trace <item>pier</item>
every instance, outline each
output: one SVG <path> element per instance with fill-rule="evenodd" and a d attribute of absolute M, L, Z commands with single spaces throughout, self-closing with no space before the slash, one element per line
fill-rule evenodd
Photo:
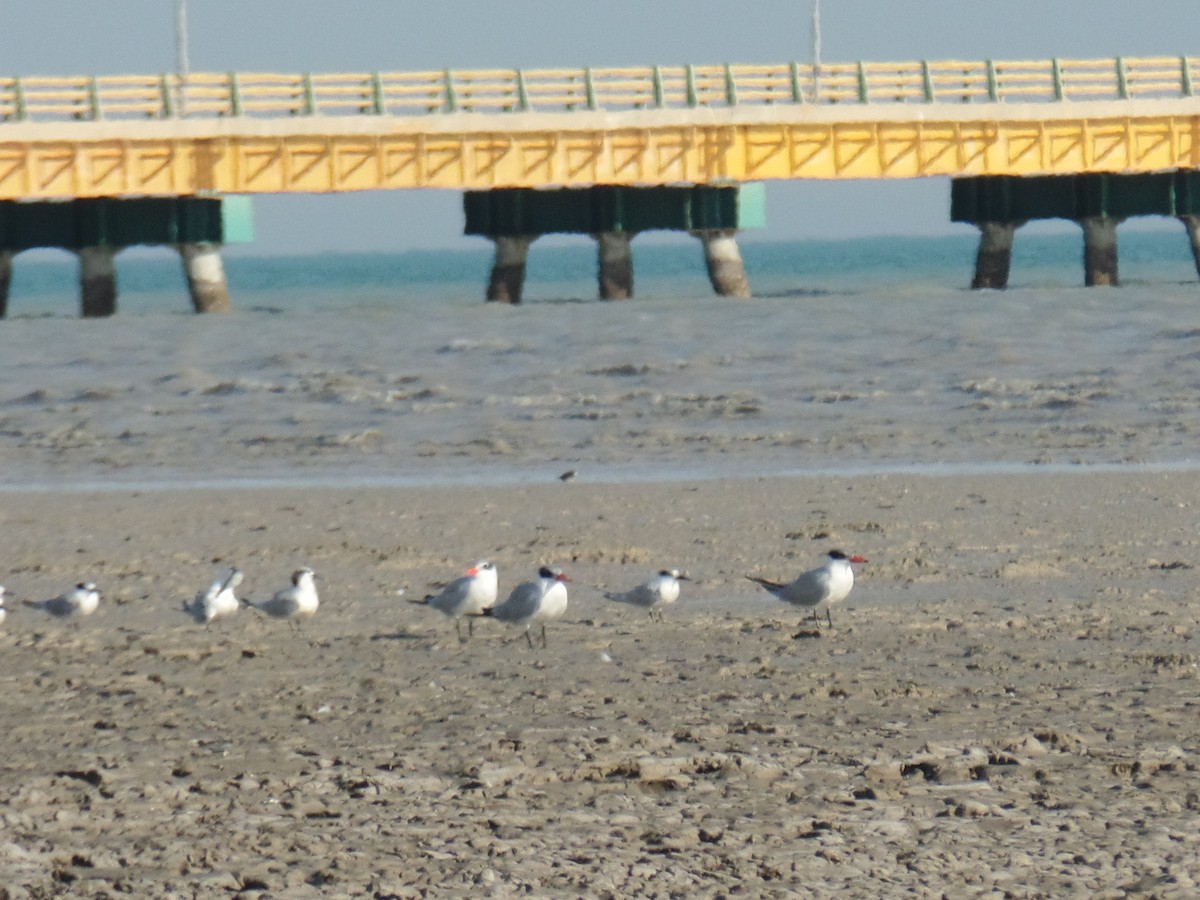
<path fill-rule="evenodd" d="M 31 246 L 61 246 L 79 253 L 82 307 L 85 316 L 116 311 L 115 252 L 130 242 L 178 246 L 196 311 L 217 311 L 229 305 L 218 248 L 248 235 L 248 197 L 257 194 L 438 188 L 465 192 L 466 232 L 491 238 L 497 248 L 487 298 L 519 301 L 527 255 L 537 235 L 564 231 L 591 234 L 597 242 L 599 295 L 612 300 L 633 295 L 632 239 L 652 227 L 685 230 L 697 236 L 715 291 L 745 297 L 751 288 L 737 245 L 737 232 L 765 222 L 758 183 L 775 179 L 953 178 L 953 220 L 976 223 L 981 232 L 974 286 L 1000 289 L 1007 283 L 1012 240 L 1021 222 L 1051 214 L 1080 222 L 1085 248 L 1085 283 L 1117 284 L 1117 223 L 1131 215 L 1172 215 L 1182 219 L 1199 254 L 1191 178 L 1200 165 L 1200 101 L 1193 90 L 1198 57 L 1085 60 L 800 64 L 308 74 L 216 73 L 147 76 L 0 78 L 0 220 L 17 223 L 0 234 L 0 282 L 6 289 L 14 255 Z M 138 224 L 126 236 L 99 236 L 89 245 L 65 224 L 46 234 L 25 225 L 43 215 L 86 216 L 45 211 L 64 202 L 103 201 L 106 217 Z M 240 226 L 222 214 L 222 227 L 179 239 L 171 224 L 150 228 L 152 203 L 167 200 L 238 207 Z M 731 218 L 696 222 L 678 190 L 735 196 Z M 581 221 L 601 197 L 618 197 L 623 209 L 658 210 L 652 215 L 614 215 Z M 564 215 L 536 230 L 523 225 L 520 216 L 553 209 Z M 1157 195 L 1162 178 L 1175 185 L 1167 198 Z"/>

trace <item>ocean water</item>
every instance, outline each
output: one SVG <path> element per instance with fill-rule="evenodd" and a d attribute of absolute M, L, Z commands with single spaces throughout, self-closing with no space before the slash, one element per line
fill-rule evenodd
<path fill-rule="evenodd" d="M 245 483 L 496 483 L 547 480 L 570 468 L 596 479 L 683 478 L 775 473 L 1123 466 L 1192 467 L 1200 453 L 1200 285 L 1181 229 L 1121 233 L 1121 288 L 1083 288 L 1078 234 L 1019 234 L 1009 291 L 971 292 L 974 235 L 743 244 L 754 299 L 740 302 L 711 295 L 697 241 L 635 241 L 636 298 L 625 303 L 596 301 L 594 244 L 587 240 L 537 243 L 531 253 L 525 303 L 516 307 L 482 302 L 491 249 L 481 240 L 478 250 L 255 258 L 252 247 L 229 253 L 226 264 L 236 311 L 227 317 L 191 314 L 176 257 L 167 251 L 118 257 L 119 313 L 109 320 L 78 320 L 75 264 L 66 254 L 17 257 L 7 319 L 0 327 L 0 487 Z"/>

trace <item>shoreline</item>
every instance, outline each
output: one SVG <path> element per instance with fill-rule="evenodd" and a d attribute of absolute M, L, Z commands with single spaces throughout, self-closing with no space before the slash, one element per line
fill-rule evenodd
<path fill-rule="evenodd" d="M 1025 462 L 991 461 L 971 463 L 892 463 L 792 468 L 765 463 L 759 466 L 737 466 L 735 472 L 719 466 L 694 466 L 682 470 L 655 464 L 587 464 L 585 482 L 598 487 L 625 484 L 676 484 L 773 479 L 860 479 L 901 476 L 921 478 L 1018 477 L 1042 475 L 1151 475 L 1200 473 L 1200 458 L 1151 462 Z M 43 493 L 105 493 L 167 491 L 425 489 L 454 488 L 515 488 L 556 483 L 562 473 L 578 464 L 560 462 L 547 465 L 471 468 L 464 470 L 441 469 L 414 475 L 354 474 L 333 475 L 314 473 L 290 476 L 250 475 L 197 478 L 183 474 L 147 479 L 34 480 L 18 483 L 0 481 L 0 494 Z"/>

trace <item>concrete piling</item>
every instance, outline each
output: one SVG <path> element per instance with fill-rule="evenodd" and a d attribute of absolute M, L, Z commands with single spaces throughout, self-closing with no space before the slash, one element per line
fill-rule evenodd
<path fill-rule="evenodd" d="M 6 318 L 12 271 L 12 260 L 14 255 L 13 251 L 0 250 L 0 318 Z"/>
<path fill-rule="evenodd" d="M 1010 272 L 1013 242 L 1016 229 L 1023 223 L 1019 222 L 998 222 L 987 221 L 975 223 L 980 231 L 980 239 L 977 253 L 975 271 L 971 285 L 972 289 L 994 289 L 1001 290 L 1007 287 Z"/>
<path fill-rule="evenodd" d="M 495 246 L 494 260 L 486 296 L 488 301 L 516 304 L 521 303 L 528 253 L 532 243 L 536 238 L 536 236 L 491 236 Z"/>
<path fill-rule="evenodd" d="M 1193 257 L 1198 276 L 1200 276 L 1200 215 L 1181 215 L 1179 218 L 1186 228 Z"/>
<path fill-rule="evenodd" d="M 627 232 L 603 232 L 596 235 L 598 246 L 598 275 L 600 298 L 607 300 L 619 300 L 630 299 L 633 295 L 633 270 L 631 242 L 634 235 Z"/>
<path fill-rule="evenodd" d="M 727 229 L 705 230 L 693 232 L 702 241 L 710 282 L 717 295 L 740 298 L 749 298 L 751 294 L 745 268 L 736 239 L 736 230 Z"/>
<path fill-rule="evenodd" d="M 113 315 L 116 310 L 117 285 L 114 256 L 118 249 L 106 246 L 84 247 L 76 251 L 80 262 L 80 279 L 81 313 L 82 317 L 104 317 Z"/>
<path fill-rule="evenodd" d="M 197 313 L 226 312 L 232 310 L 227 281 L 220 253 L 220 245 L 212 243 L 189 243 L 177 245 L 193 307 Z"/>
<path fill-rule="evenodd" d="M 1083 229 L 1085 281 L 1085 286 L 1115 286 L 1119 284 L 1117 237 L 1116 232 L 1120 219 L 1104 216 L 1092 216 L 1077 220 Z"/>

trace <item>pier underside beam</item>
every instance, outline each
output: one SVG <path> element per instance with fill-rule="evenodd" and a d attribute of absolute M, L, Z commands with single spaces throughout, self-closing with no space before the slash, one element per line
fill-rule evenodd
<path fill-rule="evenodd" d="M 135 245 L 166 245 L 179 250 L 193 306 L 198 313 L 230 309 L 227 283 L 219 251 L 223 243 L 250 241 L 253 235 L 251 209 L 247 197 L 173 197 L 169 198 L 111 198 L 21 202 L 0 201 L 0 255 L 7 255 L 10 270 L 12 256 L 26 249 L 54 247 L 76 252 L 80 261 L 81 310 L 84 316 L 107 316 L 116 312 L 117 284 L 114 256 L 124 247 Z M 6 304 L 0 302 L 0 317 L 6 313 Z"/>
<path fill-rule="evenodd" d="M 699 236 L 704 243 L 710 278 L 718 295 L 749 297 L 749 285 L 736 240 L 737 230 L 765 225 L 765 196 L 761 183 L 743 185 L 631 187 L 608 185 L 577 189 L 503 189 L 467 192 L 464 196 L 465 233 L 487 237 L 496 243 L 496 259 L 487 293 L 488 300 L 519 301 L 520 289 L 513 293 L 512 280 L 516 270 L 505 276 L 508 266 L 518 266 L 522 283 L 528 243 L 541 234 L 561 233 L 593 235 L 597 241 L 599 294 L 603 299 L 625 299 L 632 296 L 634 279 L 631 246 L 632 237 L 646 230 L 684 231 Z"/>
<path fill-rule="evenodd" d="M 984 176 L 954 179 L 952 183 L 951 220 L 975 224 L 982 231 L 972 288 L 1002 288 L 1007 284 L 1014 229 L 1026 220 L 1060 218 L 1077 222 L 1083 230 L 1085 283 L 1088 287 L 1119 284 L 1117 225 L 1132 216 L 1170 216 L 1179 218 L 1187 228 L 1197 269 L 1200 276 L 1200 246 L 1196 232 L 1200 214 L 1200 170 L 1181 170 L 1140 174 L 1106 173 L 1046 176 Z"/>

